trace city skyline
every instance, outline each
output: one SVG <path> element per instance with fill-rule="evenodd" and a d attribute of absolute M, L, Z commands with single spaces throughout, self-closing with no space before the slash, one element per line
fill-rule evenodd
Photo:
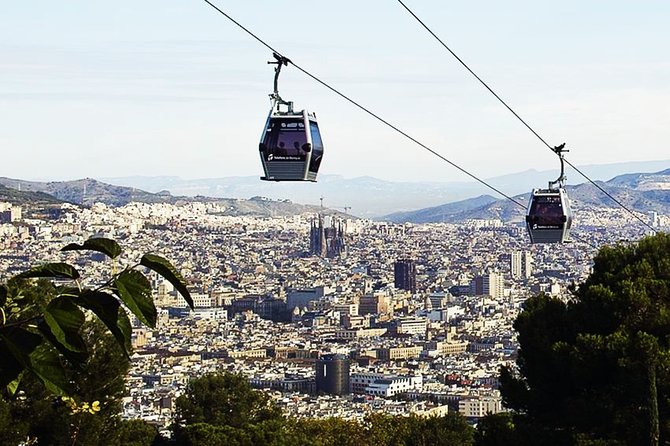
<path fill-rule="evenodd" d="M 5 148 L 1 176 L 49 180 L 137 175 L 177 175 L 188 179 L 261 174 L 257 146 L 272 87 L 271 53 L 204 3 L 173 2 L 116 3 L 113 11 L 85 2 L 71 2 L 65 7 L 47 2 L 9 5 L 2 19 L 0 110 L 0 142 Z M 667 158 L 664 142 L 669 139 L 667 105 L 670 93 L 665 81 L 670 71 L 663 52 L 670 38 L 666 27 L 669 5 L 653 1 L 647 9 L 624 2 L 613 2 L 604 7 L 572 1 L 550 7 L 524 2 L 476 5 L 407 4 L 551 144 L 568 143 L 570 160 L 577 165 Z M 556 169 L 557 160 L 460 66 L 396 3 L 312 4 L 296 0 L 287 8 L 267 2 L 218 6 L 302 66 L 479 177 L 488 177 L 532 169 Z M 289 66 L 280 78 L 281 95 L 318 113 L 326 150 L 322 173 L 378 177 L 393 180 L 461 181 L 465 178 Z"/>
<path fill-rule="evenodd" d="M 135 324 L 132 337 L 135 354 L 126 380 L 129 397 L 123 401 L 123 416 L 153 421 L 163 433 L 169 432 L 176 401 L 191 378 L 233 368 L 244 376 L 251 386 L 274 393 L 283 413 L 291 417 L 360 419 L 367 413 L 414 414 L 418 416 L 444 415 L 455 411 L 472 420 L 504 410 L 497 382 L 500 366 L 513 364 L 518 345 L 512 324 L 527 298 L 541 292 L 567 299 L 571 283 L 582 283 L 592 272 L 592 257 L 598 247 L 621 239 L 638 239 L 645 231 L 630 224 L 620 209 L 584 209 L 578 238 L 570 245 L 528 245 L 521 226 L 510 222 L 480 220 L 456 224 L 398 224 L 349 218 L 346 226 L 347 254 L 325 258 L 310 254 L 310 233 L 315 224 L 313 212 L 280 216 L 225 215 L 227 204 L 183 201 L 177 204 L 132 202 L 119 207 L 98 203 L 87 209 L 70 204 L 59 205 L 60 212 L 44 213 L 39 206 L 0 203 L 1 280 L 27 269 L 36 258 L 74 262 L 86 285 L 104 281 L 108 265 L 101 256 L 60 249 L 66 242 L 78 242 L 92 234 L 120 240 L 125 248 L 118 260 L 122 265 L 144 252 L 155 252 L 174 263 L 187 284 L 195 307 L 191 312 L 172 283 L 152 279 L 151 287 L 157 309 L 157 331 Z M 532 255 L 532 270 L 518 277 L 513 256 L 521 251 Z M 414 259 L 405 274 L 396 268 L 402 258 Z M 663 228 L 669 227 L 668 214 L 656 216 Z M 411 395 L 413 401 L 399 400 L 399 395 Z M 412 279 L 395 285 L 399 276 Z"/>

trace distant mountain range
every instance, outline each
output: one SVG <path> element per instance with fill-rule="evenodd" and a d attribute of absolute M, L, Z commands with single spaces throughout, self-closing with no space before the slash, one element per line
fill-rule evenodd
<path fill-rule="evenodd" d="M 336 175 L 320 175 L 317 183 L 296 182 L 282 183 L 260 181 L 258 177 L 232 177 L 205 179 L 183 179 L 176 177 L 129 177 L 100 179 L 108 183 L 131 187 L 156 193 L 165 189 L 174 195 L 187 196 L 203 196 L 247 199 L 256 195 L 276 199 L 289 199 L 294 202 L 316 204 L 324 196 L 324 206 L 341 210 L 344 206 L 351 207 L 351 213 L 360 217 L 374 218 L 395 212 L 410 211 L 451 203 L 492 193 L 490 189 L 477 182 L 393 182 L 370 177 L 347 178 Z M 523 194 L 534 188 L 546 186 L 547 182 L 558 177 L 558 171 L 543 171 L 529 170 L 522 172 L 487 179 L 488 183 L 509 195 Z M 595 180 L 608 180 L 616 176 L 633 172 L 656 172 L 670 167 L 670 160 L 579 166 L 580 170 Z M 584 179 L 568 168 L 569 184 L 579 184 Z"/>
<path fill-rule="evenodd" d="M 381 218 L 382 220 L 400 223 L 409 222 L 415 223 L 446 222 L 451 221 L 455 218 L 475 210 L 485 209 L 490 205 L 499 201 L 499 200 L 489 195 L 483 195 L 478 197 L 433 207 L 426 208 L 414 211 L 392 213 Z"/>
<path fill-rule="evenodd" d="M 62 203 L 62 201 L 47 193 L 41 192 L 36 192 L 14 189 L 0 184 L 0 202 L 7 202 L 18 205 L 29 203 L 36 205 L 54 205 Z"/>
<path fill-rule="evenodd" d="M 475 198 L 410 212 L 392 213 L 380 219 L 399 223 L 408 222 L 417 223 L 440 222 L 460 222 L 471 218 L 486 219 L 500 219 L 504 221 L 523 221 L 525 210 L 508 199 L 499 199 L 486 195 Z M 620 175 L 606 182 L 598 181 L 596 183 L 620 202 L 629 208 L 642 212 L 656 211 L 665 214 L 670 214 L 670 169 L 654 173 L 641 173 Z M 585 208 L 614 207 L 619 206 L 589 182 L 578 185 L 566 187 L 573 209 Z M 530 192 L 512 197 L 523 204 L 528 203 Z"/>
<path fill-rule="evenodd" d="M 148 203 L 159 202 L 170 202 L 173 198 L 169 192 L 155 194 L 134 188 L 117 186 L 105 183 L 90 178 L 71 181 L 51 182 L 43 182 L 29 181 L 0 177 L 0 184 L 21 192 L 30 192 L 48 194 L 60 201 L 89 206 L 96 202 L 101 202 L 113 206 L 121 206 L 132 201 L 136 201 Z"/>
<path fill-rule="evenodd" d="M 189 201 L 216 202 L 225 207 L 225 215 L 246 215 L 267 216 L 292 215 L 318 211 L 321 206 L 296 204 L 292 195 L 313 197 L 315 201 L 324 196 L 324 206 L 334 212 L 341 211 L 344 206 L 351 207 L 348 214 L 360 217 L 369 217 L 396 222 L 457 222 L 472 218 L 496 218 L 505 221 L 523 221 L 524 209 L 508 200 L 480 194 L 474 198 L 457 200 L 452 197 L 483 189 L 478 183 L 435 183 L 391 182 L 368 177 L 349 179 L 326 174 L 316 183 L 265 183 L 256 178 L 241 177 L 205 180 L 182 180 L 172 177 L 134 177 L 123 180 L 131 186 L 114 185 L 92 179 L 56 182 L 37 182 L 0 177 L 0 200 L 15 203 L 56 202 L 61 201 L 87 206 L 100 202 L 113 206 L 121 206 L 133 201 L 148 203 L 177 203 Z M 670 160 L 664 170 L 651 173 L 625 173 L 598 184 L 618 200 L 633 209 L 643 212 L 654 211 L 670 215 Z M 526 204 L 532 187 L 546 187 L 547 180 L 554 177 L 547 172 L 529 171 L 489 180 L 490 184 L 511 195 L 518 201 Z M 615 207 L 615 203 L 589 182 L 566 187 L 574 207 Z M 260 189 L 272 191 L 271 198 L 256 196 L 246 199 L 221 196 L 227 194 L 256 192 Z M 521 185 L 533 184 L 520 192 L 512 192 L 522 186 L 510 186 L 516 178 Z M 176 190 L 189 195 L 176 196 L 166 190 L 171 183 Z M 139 187 L 140 182 L 159 192 L 147 192 Z M 593 166 L 591 170 L 612 171 L 603 167 Z M 437 202 L 437 205 L 423 205 L 427 202 Z M 313 196 L 319 189 L 324 195 Z M 385 214 L 377 214 L 382 210 L 391 210 Z M 586 168 L 581 169 L 591 176 Z"/>
<path fill-rule="evenodd" d="M 29 181 L 0 177 L 0 201 L 8 201 L 14 204 L 39 204 L 48 203 L 55 204 L 65 202 L 85 206 L 99 202 L 112 206 L 122 206 L 131 202 L 155 203 L 206 202 L 218 203 L 224 209 L 222 215 L 287 216 L 318 211 L 319 206 L 310 206 L 294 203 L 288 200 L 273 200 L 263 197 L 253 197 L 247 200 L 226 198 L 216 198 L 199 196 L 195 197 L 175 197 L 165 190 L 156 194 L 144 191 L 136 188 L 112 185 L 92 179 L 84 179 L 72 181 L 52 182 L 41 182 Z"/>

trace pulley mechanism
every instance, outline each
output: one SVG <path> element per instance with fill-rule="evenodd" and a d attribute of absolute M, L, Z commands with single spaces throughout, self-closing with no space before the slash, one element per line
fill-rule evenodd
<path fill-rule="evenodd" d="M 279 94 L 278 85 L 279 76 L 281 71 L 282 66 L 287 66 L 291 61 L 287 58 L 273 51 L 273 56 L 275 59 L 275 61 L 268 61 L 267 64 L 277 65 L 274 69 L 275 73 L 274 78 L 274 91 L 269 95 L 272 101 L 272 107 L 277 106 L 277 111 L 279 111 L 279 105 L 286 105 L 288 109 L 288 113 L 293 113 L 293 102 L 289 101 L 284 101 Z"/>
<path fill-rule="evenodd" d="M 553 151 L 558 155 L 560 162 L 561 168 L 560 172 L 560 176 L 554 181 L 550 181 L 547 188 L 552 189 L 563 188 L 565 184 L 566 178 L 564 171 L 564 157 L 563 152 L 570 152 L 565 148 L 566 142 L 552 148 Z"/>

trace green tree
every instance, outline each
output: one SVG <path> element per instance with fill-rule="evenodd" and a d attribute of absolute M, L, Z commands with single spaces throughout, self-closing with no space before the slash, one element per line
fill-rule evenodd
<path fill-rule="evenodd" d="M 209 433 L 217 438 L 228 438 L 224 444 L 246 444 L 256 438 L 268 445 L 279 441 L 285 436 L 284 419 L 279 408 L 262 392 L 252 389 L 244 375 L 229 373 L 209 374 L 190 381 L 184 393 L 176 401 L 174 432 L 178 443 L 195 445 L 206 444 L 203 439 Z"/>
<path fill-rule="evenodd" d="M 90 321 L 83 326 L 84 338 L 89 345 L 97 345 L 84 364 L 76 368 L 69 364 L 64 365 L 66 377 L 72 383 L 70 396 L 65 401 L 60 397 L 56 397 L 47 390 L 38 379 L 30 375 L 24 377 L 17 397 L 9 400 L 12 421 L 26 426 L 23 436 L 38 439 L 40 444 L 59 445 L 98 445 L 101 438 L 105 438 L 108 445 L 116 444 L 120 420 L 121 400 L 125 390 L 124 379 L 130 364 L 114 339 L 99 322 Z M 96 400 L 98 403 L 95 411 L 92 405 Z"/>
<path fill-rule="evenodd" d="M 238 428 L 268 420 L 281 418 L 281 411 L 274 405 L 266 394 L 252 389 L 245 377 L 240 374 L 225 373 L 221 374 L 210 374 L 191 380 L 188 384 L 184 394 L 177 399 L 175 417 L 176 423 L 181 426 L 199 423 L 205 423 L 218 426 L 227 426 Z"/>
<path fill-rule="evenodd" d="M 16 445 L 27 438 L 28 434 L 28 427 L 27 423 L 19 421 L 18 422 L 12 417 L 10 404 L 0 397 L 0 444 L 5 445 Z"/>
<path fill-rule="evenodd" d="M 514 416 L 510 413 L 499 413 L 497 414 L 490 414 L 485 416 L 478 422 L 475 433 L 475 446 L 516 446 L 521 444 L 514 424 Z"/>
<path fill-rule="evenodd" d="M 393 416 L 382 414 L 371 414 L 366 417 L 364 421 L 365 431 L 365 435 L 370 446 L 401 446 L 405 445 L 410 434 L 410 420 L 406 417 Z"/>
<path fill-rule="evenodd" d="M 640 240 L 637 244 L 602 248 L 594 260 L 593 272 L 585 282 L 575 290 L 572 300 L 564 302 L 541 295 L 528 300 L 514 325 L 519 333 L 520 347 L 516 371 L 508 369 L 501 372 L 501 389 L 506 404 L 523 416 L 516 429 L 546 444 L 614 444 L 657 445 L 670 440 L 670 234 L 660 234 Z"/>
<path fill-rule="evenodd" d="M 119 423 L 118 430 L 118 444 L 121 446 L 152 446 L 160 443 L 162 439 L 156 427 L 143 420 L 124 420 Z"/>
<path fill-rule="evenodd" d="M 463 446 L 472 445 L 474 440 L 473 436 L 474 430 L 466 421 L 464 417 L 458 413 L 448 413 L 447 415 L 439 417 L 409 417 L 410 430 L 406 444 L 408 446 Z"/>
<path fill-rule="evenodd" d="M 106 281 L 96 288 L 83 287 L 79 271 L 67 263 L 50 263 L 38 266 L 16 276 L 0 287 L 0 420 L 0 428 L 6 423 L 8 427 L 0 429 L 0 444 L 18 444 L 28 439 L 51 445 L 98 445 L 103 437 L 107 445 L 119 444 L 120 399 L 125 389 L 124 381 L 129 365 L 131 328 L 126 308 L 148 326 L 155 327 L 156 311 L 151 295 L 151 286 L 141 270 L 153 270 L 175 284 L 188 302 L 192 302 L 182 278 L 169 262 L 158 256 L 147 254 L 136 264 L 117 271 L 121 247 L 112 240 L 100 238 L 66 246 L 63 251 L 99 251 L 112 258 L 111 273 Z"/>
<path fill-rule="evenodd" d="M 341 418 L 311 419 L 285 419 L 277 407 L 266 394 L 251 388 L 246 378 L 240 374 L 224 373 L 207 375 L 190 381 L 184 394 L 177 399 L 175 412 L 174 437 L 177 444 L 189 446 L 229 445 L 242 446 L 264 445 L 273 446 L 299 445 L 304 446 L 394 446 L 406 445 L 427 446 L 465 446 L 473 444 L 473 430 L 460 415 L 456 413 L 441 417 L 399 417 L 377 414 L 369 415 L 362 423 Z"/>
<path fill-rule="evenodd" d="M 296 421 L 293 426 L 294 431 L 294 440 L 298 440 L 297 444 L 308 446 L 350 446 L 369 445 L 371 442 L 364 429 L 359 423 L 353 420 L 332 417 L 323 419 L 301 419 Z"/>

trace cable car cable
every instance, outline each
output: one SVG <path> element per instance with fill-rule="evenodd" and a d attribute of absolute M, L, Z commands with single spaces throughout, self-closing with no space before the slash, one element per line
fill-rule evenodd
<path fill-rule="evenodd" d="M 441 44 L 452 56 L 456 58 L 465 69 L 469 72 L 502 104 L 531 132 L 548 148 L 553 152 L 554 148 L 549 144 L 523 119 L 485 82 L 448 46 L 401 0 L 397 0 L 409 14 L 413 16 L 419 24 Z M 568 160 L 564 158 L 565 162 L 589 182 L 609 198 L 654 232 L 657 233 L 658 231 L 646 222 L 590 178 Z"/>
<path fill-rule="evenodd" d="M 376 119 L 404 136 L 431 153 L 459 170 L 515 204 L 525 210 L 527 206 L 510 196 L 454 163 L 443 156 L 406 133 L 360 104 L 296 64 L 264 41 L 229 15 L 208 0 L 203 0 L 209 5 L 244 31 L 264 46 L 287 60 L 295 67 L 306 75 Z M 597 250 L 598 248 L 587 240 L 581 239 L 582 242 Z"/>
<path fill-rule="evenodd" d="M 527 207 L 517 200 L 501 191 L 495 187 L 458 165 L 424 144 L 362 105 L 347 96 L 341 92 L 287 58 L 252 32 L 215 5 L 209 0 L 203 0 L 208 4 L 259 42 L 264 46 L 283 58 L 287 60 L 297 69 L 323 86 L 368 114 L 413 142 L 475 180 L 524 209 Z"/>
<path fill-rule="evenodd" d="M 608 197 L 629 213 L 638 220 L 645 226 L 658 235 L 659 231 L 645 221 L 626 206 L 618 200 L 605 190 L 598 184 L 587 176 L 578 168 L 574 165 L 567 159 L 564 158 L 565 163 L 569 165 L 572 169 L 579 173 L 582 177 L 586 178 L 589 182 L 602 192 Z"/>

